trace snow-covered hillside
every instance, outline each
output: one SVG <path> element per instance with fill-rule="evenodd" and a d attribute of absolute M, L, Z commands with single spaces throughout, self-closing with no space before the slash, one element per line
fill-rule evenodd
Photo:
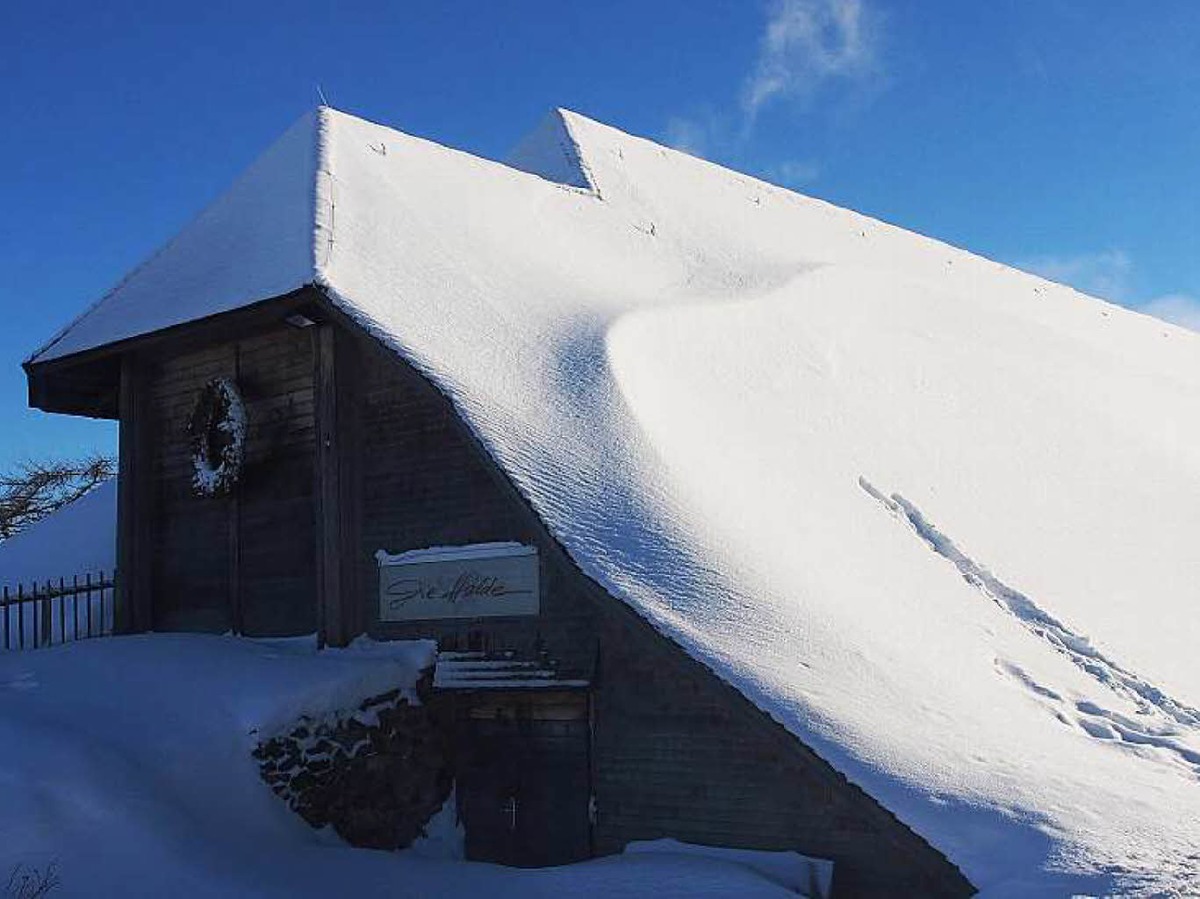
<path fill-rule="evenodd" d="M 52 873 L 59 884 L 47 895 L 69 899 L 92 897 L 401 897 L 610 897 L 614 896 L 796 898 L 789 885 L 804 867 L 791 853 L 760 854 L 760 859 L 698 857 L 675 845 L 645 846 L 652 851 L 563 868 L 529 871 L 422 857 L 420 850 L 393 853 L 347 848 L 333 835 L 312 830 L 262 783 L 250 752 L 261 734 L 269 734 L 300 716 L 354 708 L 365 697 L 415 682 L 419 669 L 432 661 L 432 643 L 359 644 L 345 650 L 316 652 L 313 640 L 255 641 L 200 635 L 151 635 L 86 641 L 55 648 L 0 655 L 0 888 L 27 875 Z"/>
<path fill-rule="evenodd" d="M 1200 883 L 1200 667 L 1197 660 L 1200 509 L 1200 336 L 922 237 L 711 165 L 570 113 L 557 113 L 519 153 L 517 171 L 324 108 L 296 126 L 220 201 L 36 358 L 51 358 L 317 282 L 338 305 L 423 370 L 448 396 L 582 568 L 672 636 L 944 851 L 987 896 L 1057 896 L 1079 892 L 1188 893 Z M 187 285 L 170 305 L 158 302 L 165 282 Z M 308 216 L 307 242 L 295 239 L 296 216 Z"/>
<path fill-rule="evenodd" d="M 103 482 L 80 498 L 10 538 L 0 542 L 0 586 L 30 585 L 64 577 L 68 579 L 75 575 L 110 573 L 115 569 L 116 541 L 116 478 Z"/>

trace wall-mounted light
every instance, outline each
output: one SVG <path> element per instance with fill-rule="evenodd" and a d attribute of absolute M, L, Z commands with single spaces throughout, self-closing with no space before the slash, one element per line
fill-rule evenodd
<path fill-rule="evenodd" d="M 290 326 L 303 329 L 316 325 L 315 321 L 302 313 L 296 312 L 286 316 L 284 320 Z"/>

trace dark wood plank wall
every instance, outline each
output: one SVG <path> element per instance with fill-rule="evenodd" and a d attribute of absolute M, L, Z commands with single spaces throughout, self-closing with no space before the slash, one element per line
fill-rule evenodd
<path fill-rule="evenodd" d="M 248 634 L 294 634 L 315 631 L 313 473 L 314 422 L 313 405 L 312 337 L 308 331 L 278 325 L 260 333 L 198 349 L 175 351 L 170 343 L 156 347 L 144 376 L 154 439 L 150 461 L 153 490 L 153 560 L 154 628 L 160 630 L 238 630 Z M 238 384 L 246 403 L 249 423 L 246 460 L 239 488 L 232 497 L 208 498 L 196 496 L 192 488 L 192 465 L 187 423 L 200 390 L 213 377 L 229 377 Z"/>
<path fill-rule="evenodd" d="M 157 630 L 205 630 L 219 632 L 233 627 L 230 593 L 230 566 L 227 501 L 197 499 L 192 490 L 192 465 L 187 423 L 199 392 L 210 378 L 231 375 L 234 365 L 234 346 L 224 345 L 201 351 L 158 358 L 148 365 L 144 384 L 149 396 L 149 411 L 155 436 L 151 455 L 154 523 L 152 588 L 154 599 L 153 627 Z"/>
<path fill-rule="evenodd" d="M 658 633 L 648 623 L 604 594 L 599 628 L 602 648 L 594 698 L 594 785 L 597 806 L 596 845 L 600 853 L 617 852 L 630 840 L 669 837 L 702 844 L 796 851 L 835 861 L 834 897 L 966 897 L 975 892 L 968 881 L 943 856 L 734 689 Z"/>
<path fill-rule="evenodd" d="M 457 417 L 448 401 L 399 357 L 366 339 L 358 341 L 360 439 L 356 463 L 362 494 L 357 605 L 366 628 L 381 638 L 437 638 L 444 648 L 546 650 L 563 661 L 567 671 L 594 675 L 593 787 L 596 797 L 595 845 L 601 853 L 617 852 L 630 840 L 669 836 L 708 844 L 795 850 L 835 860 L 837 897 L 969 896 L 972 887 L 946 859 L 741 695 L 581 573 Z M 543 569 L 542 614 L 536 618 L 390 624 L 378 621 L 375 549 L 398 550 L 490 540 L 516 540 L 539 545 Z"/>
<path fill-rule="evenodd" d="M 530 655 L 544 649 L 557 662 L 563 675 L 589 675 L 597 650 L 592 608 L 578 596 L 578 572 L 552 541 L 546 541 L 540 524 L 476 444 L 446 399 L 412 368 L 370 339 L 360 339 L 356 347 L 361 376 L 359 387 L 360 440 L 357 467 L 361 481 L 362 512 L 357 554 L 360 616 L 370 634 L 387 638 L 437 637 L 446 649 L 511 649 Z M 416 548 L 509 540 L 540 546 L 543 612 L 540 616 L 404 624 L 379 622 L 377 603 L 378 567 L 373 555 L 380 549 L 393 553 Z"/>
<path fill-rule="evenodd" d="M 118 397 L 119 441 L 117 556 L 118 568 L 114 626 L 119 633 L 149 630 L 153 622 L 152 566 L 153 538 L 152 526 L 153 486 L 150 476 L 150 461 L 154 437 L 145 384 L 145 365 L 137 355 L 128 352 L 120 360 Z"/>
<path fill-rule="evenodd" d="M 242 632 L 251 635 L 298 634 L 316 631 L 315 569 L 314 452 L 315 443 L 312 332 L 285 327 L 239 343 L 240 382 L 250 424 L 244 475 L 238 494 L 241 538 L 240 585 Z"/>

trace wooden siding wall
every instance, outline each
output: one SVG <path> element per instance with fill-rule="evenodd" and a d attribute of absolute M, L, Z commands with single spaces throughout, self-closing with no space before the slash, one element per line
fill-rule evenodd
<path fill-rule="evenodd" d="M 366 631 L 383 638 L 435 637 L 445 649 L 512 649 L 526 654 L 546 650 L 566 675 L 589 675 L 595 657 L 596 639 L 591 606 L 578 595 L 578 572 L 553 543 L 544 539 L 539 522 L 504 484 L 498 472 L 468 435 L 448 402 L 410 367 L 372 341 L 363 339 L 357 347 L 360 376 L 361 454 L 355 467 L 361 474 L 362 516 L 358 548 L 360 609 Z M 405 624 L 380 622 L 377 611 L 378 570 L 374 555 L 379 548 L 393 553 L 416 548 L 513 539 L 540 547 L 543 614 L 536 617 L 490 618 L 481 622 L 457 621 Z"/>
<path fill-rule="evenodd" d="M 597 813 L 594 837 L 600 853 L 618 852 L 629 840 L 671 837 L 707 844 L 795 850 L 835 860 L 835 895 L 841 898 L 899 896 L 960 897 L 972 894 L 968 881 L 936 851 L 735 691 L 580 573 L 456 417 L 449 403 L 411 368 L 370 341 L 361 340 L 356 350 L 361 438 L 352 464 L 361 479 L 362 510 L 358 560 L 358 605 L 361 622 L 374 636 L 397 638 L 432 637 L 446 648 L 545 650 L 565 663 L 567 671 L 594 676 L 593 784 Z M 491 540 L 518 540 L 539 545 L 543 568 L 542 614 L 536 618 L 390 624 L 378 621 L 376 549 L 397 550 Z"/>
<path fill-rule="evenodd" d="M 278 325 L 264 332 L 200 349 L 180 351 L 167 344 L 157 349 L 143 374 L 152 432 L 151 473 L 154 628 L 158 630 L 236 630 L 253 635 L 307 634 L 316 628 L 314 565 L 313 460 L 314 441 L 312 336 L 309 331 Z M 192 466 L 187 423 L 200 390 L 214 377 L 227 377 L 237 382 L 246 403 L 249 423 L 245 465 L 238 489 L 230 497 L 200 498 L 192 490 Z"/>
<path fill-rule="evenodd" d="M 602 650 L 594 699 L 594 737 L 597 850 L 602 853 L 619 851 L 629 840 L 669 837 L 702 844 L 795 851 L 835 861 L 834 897 L 966 897 L 974 892 L 967 880 L 937 852 L 734 689 L 668 641 L 627 608 L 608 605 L 600 625 Z"/>

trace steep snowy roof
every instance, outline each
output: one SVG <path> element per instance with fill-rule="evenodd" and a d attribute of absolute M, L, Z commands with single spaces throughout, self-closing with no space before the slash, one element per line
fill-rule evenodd
<path fill-rule="evenodd" d="M 895 227 L 783 190 L 561 110 L 519 148 L 512 167 L 474 157 L 324 108 L 298 123 L 182 234 L 34 357 L 39 362 L 253 302 L 311 283 L 437 383 L 582 568 L 687 648 L 948 854 L 988 896 L 1181 889 L 1200 873 L 1200 617 L 1194 613 L 1200 574 L 1200 337 Z"/>

